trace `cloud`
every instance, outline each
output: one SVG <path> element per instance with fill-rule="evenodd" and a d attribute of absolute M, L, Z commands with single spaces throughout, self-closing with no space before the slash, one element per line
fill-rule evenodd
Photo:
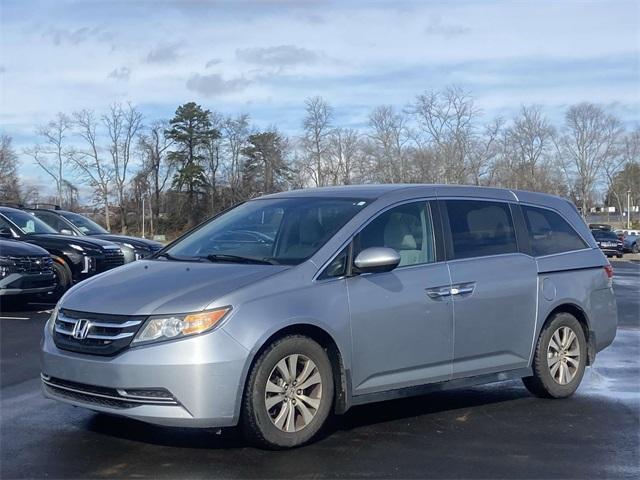
<path fill-rule="evenodd" d="M 249 63 L 264 66 L 276 66 L 281 67 L 315 63 L 320 59 L 320 55 L 314 51 L 292 45 L 281 45 L 277 46 L 263 48 L 259 47 L 240 49 L 236 50 L 236 55 L 239 60 Z"/>
<path fill-rule="evenodd" d="M 221 75 L 217 74 L 203 75 L 197 74 L 193 74 L 186 82 L 187 89 L 198 93 L 208 97 L 217 96 L 244 90 L 252 81 L 242 77 L 233 78 L 228 80 L 223 79 Z"/>
<path fill-rule="evenodd" d="M 145 61 L 148 63 L 170 63 L 175 61 L 179 59 L 181 55 L 180 52 L 181 48 L 181 44 L 177 43 L 173 43 L 171 44 L 163 44 L 158 46 L 150 51 L 147 55 Z"/>
<path fill-rule="evenodd" d="M 110 42 L 113 38 L 113 34 L 109 32 L 105 31 L 98 27 L 83 27 L 75 29 L 71 29 L 49 28 L 43 35 L 43 37 L 48 38 L 57 46 L 67 43 L 68 44 L 77 45 L 92 40 L 103 42 Z"/>
<path fill-rule="evenodd" d="M 125 66 L 121 66 L 123 67 L 117 68 L 115 69 L 110 72 L 107 77 L 110 78 L 120 81 L 128 81 L 130 77 L 131 71 L 131 69 Z"/>
<path fill-rule="evenodd" d="M 209 68 L 212 66 L 214 66 L 219 64 L 223 61 L 221 59 L 217 58 L 213 58 L 206 62 L 205 67 L 205 68 Z"/>
<path fill-rule="evenodd" d="M 443 23 L 441 16 L 433 16 L 425 30 L 426 35 L 435 35 L 447 37 L 463 35 L 468 33 L 472 30 L 470 28 L 462 25 L 453 24 L 449 24 Z"/>

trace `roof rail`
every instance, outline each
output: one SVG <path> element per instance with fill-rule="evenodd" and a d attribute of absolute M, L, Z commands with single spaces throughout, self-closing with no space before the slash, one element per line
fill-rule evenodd
<path fill-rule="evenodd" d="M 18 202 L 0 201 L 0 206 L 3 206 L 7 207 L 20 209 L 24 208 L 24 205 L 22 203 Z"/>
<path fill-rule="evenodd" d="M 61 208 L 59 205 L 51 203 L 50 203 L 37 202 L 33 204 L 31 208 L 40 208 L 44 207 L 45 208 L 49 208 L 53 207 L 54 210 L 61 210 Z"/>

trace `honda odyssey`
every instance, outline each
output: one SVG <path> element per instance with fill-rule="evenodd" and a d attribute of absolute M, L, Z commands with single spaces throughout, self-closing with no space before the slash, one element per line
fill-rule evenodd
<path fill-rule="evenodd" d="M 167 426 L 225 427 L 239 424 L 251 441 L 269 448 L 295 447 L 312 440 L 332 413 L 341 414 L 353 406 L 449 388 L 520 378 L 531 393 L 546 398 L 566 398 L 575 392 L 587 367 L 616 336 L 617 317 L 612 285 L 612 269 L 575 207 L 568 200 L 544 194 L 477 187 L 425 185 L 385 185 L 320 188 L 272 194 L 243 203 L 196 227 L 154 256 L 93 277 L 70 289 L 58 303 L 45 329 L 42 351 L 42 382 L 45 395 L 69 404 Z"/>

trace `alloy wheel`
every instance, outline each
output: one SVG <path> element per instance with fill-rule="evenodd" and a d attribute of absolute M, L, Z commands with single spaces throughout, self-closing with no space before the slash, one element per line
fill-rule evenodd
<path fill-rule="evenodd" d="M 580 348 L 578 338 L 574 331 L 570 327 L 562 326 L 557 329 L 553 334 L 550 339 L 547 351 L 547 362 L 550 373 L 555 382 L 561 385 L 565 385 L 571 382 L 578 372 L 580 365 Z"/>
<path fill-rule="evenodd" d="M 283 432 L 296 432 L 305 428 L 314 418 L 320 406 L 322 395 L 322 380 L 316 364 L 309 358 L 300 354 L 292 354 L 280 360 L 272 370 L 267 380 L 265 394 L 265 407 L 273 424 Z"/>

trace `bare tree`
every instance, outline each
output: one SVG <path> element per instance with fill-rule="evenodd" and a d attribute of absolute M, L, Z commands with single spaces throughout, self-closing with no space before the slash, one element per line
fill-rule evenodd
<path fill-rule="evenodd" d="M 453 86 L 441 91 L 427 92 L 418 96 L 408 110 L 415 117 L 421 135 L 417 137 L 421 145 L 430 147 L 437 159 L 441 180 L 445 183 L 466 183 L 469 171 L 468 166 L 469 154 L 476 131 L 476 124 L 481 112 L 475 107 L 473 99 L 469 93 L 458 87 Z"/>
<path fill-rule="evenodd" d="M 97 128 L 98 122 L 93 111 L 84 109 L 73 114 L 75 128 L 78 135 L 84 142 L 86 148 L 76 149 L 71 152 L 70 158 L 81 177 L 85 181 L 94 189 L 95 195 L 102 206 L 107 230 L 111 228 L 109 205 L 110 188 L 113 178 L 113 167 L 102 155 L 98 142 Z"/>
<path fill-rule="evenodd" d="M 369 117 L 369 125 L 371 130 L 369 137 L 372 143 L 371 153 L 376 164 L 380 181 L 395 183 L 407 181 L 408 177 L 406 152 L 405 147 L 410 138 L 406 124 L 406 118 L 389 105 L 383 105 L 374 109 Z"/>
<path fill-rule="evenodd" d="M 582 214 L 586 214 L 592 192 L 598 179 L 599 174 L 605 163 L 615 156 L 621 130 L 620 120 L 607 112 L 600 106 L 590 103 L 580 103 L 569 108 L 565 115 L 565 123 L 562 131 L 555 141 L 559 162 L 568 177 L 572 179 L 582 208 Z"/>
<path fill-rule="evenodd" d="M 66 142 L 71 123 L 69 118 L 64 113 L 58 113 L 54 120 L 39 128 L 36 133 L 44 139 L 44 143 L 36 145 L 29 149 L 25 150 L 25 153 L 33 158 L 35 162 L 48 175 L 54 180 L 56 186 L 57 196 L 57 202 L 63 205 L 64 195 L 64 183 L 66 171 L 66 166 L 69 159 L 69 151 L 66 146 Z"/>
<path fill-rule="evenodd" d="M 227 172 L 227 180 L 229 184 L 232 204 L 237 202 L 241 199 L 242 179 L 243 164 L 242 163 L 242 151 L 247 145 L 247 140 L 250 133 L 249 122 L 249 116 L 245 114 L 241 114 L 234 118 L 228 118 L 224 123 L 222 127 L 222 133 L 228 157 Z"/>
<path fill-rule="evenodd" d="M 110 141 L 109 149 L 114 173 L 113 180 L 116 190 L 121 219 L 121 232 L 125 233 L 127 229 L 127 218 L 125 188 L 127 180 L 128 169 L 131 159 L 132 147 L 142 126 L 142 113 L 129 103 L 124 107 L 120 104 L 115 103 L 111 105 L 109 113 L 103 116 L 103 123 L 105 124 Z"/>
<path fill-rule="evenodd" d="M 220 198 L 218 190 L 218 184 L 220 171 L 223 161 L 223 141 L 221 131 L 224 125 L 225 121 L 224 117 L 218 112 L 211 112 L 210 117 L 212 129 L 211 133 L 207 138 L 204 147 L 204 155 L 205 159 L 204 163 L 205 173 L 209 190 L 210 208 L 210 213 L 213 214 L 220 210 L 219 206 Z"/>
<path fill-rule="evenodd" d="M 7 201 L 21 201 L 21 193 L 20 184 L 17 171 L 17 166 L 18 158 L 12 146 L 12 138 L 4 134 L 0 136 L 0 200 Z"/>
<path fill-rule="evenodd" d="M 142 153 L 143 161 L 142 171 L 146 173 L 149 177 L 150 190 L 152 199 L 151 200 L 152 224 L 158 229 L 160 211 L 161 197 L 174 171 L 174 166 L 169 160 L 167 153 L 172 145 L 172 141 L 164 134 L 168 128 L 168 121 L 156 121 L 151 124 L 146 132 L 140 135 L 138 146 Z M 152 233 L 156 232 L 152 228 Z"/>
<path fill-rule="evenodd" d="M 307 159 L 307 166 L 313 183 L 318 187 L 327 185 L 326 177 L 328 172 L 325 172 L 329 146 L 329 141 L 333 128 L 331 124 L 333 116 L 333 110 L 329 104 L 320 96 L 309 98 L 305 100 L 305 116 L 303 122 L 304 133 L 301 143 Z"/>
<path fill-rule="evenodd" d="M 494 161 L 501 151 L 500 140 L 504 123 L 503 119 L 499 117 L 492 122 L 485 126 L 483 135 L 476 137 L 471 140 L 468 162 L 469 179 L 476 185 L 481 185 L 486 177 L 490 176 Z"/>
<path fill-rule="evenodd" d="M 331 165 L 332 164 L 330 179 L 332 185 L 347 185 L 352 184 L 354 167 L 357 162 L 360 155 L 360 137 L 358 132 L 353 129 L 335 128 L 330 138 Z"/>
<path fill-rule="evenodd" d="M 637 127 L 632 131 L 623 136 L 615 155 L 604 161 L 603 168 L 606 177 L 608 194 L 613 196 L 616 202 L 616 206 L 621 214 L 624 210 L 623 202 L 626 192 L 620 191 L 617 184 L 616 179 L 625 166 L 632 163 L 640 163 L 640 127 Z"/>

